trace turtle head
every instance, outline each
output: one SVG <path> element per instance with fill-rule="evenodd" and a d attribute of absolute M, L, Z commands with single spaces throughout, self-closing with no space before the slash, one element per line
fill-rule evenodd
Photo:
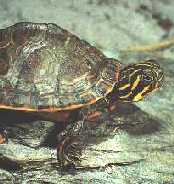
<path fill-rule="evenodd" d="M 118 83 L 116 87 L 116 92 L 118 96 L 117 96 L 120 100 L 130 102 L 134 102 L 142 100 L 146 95 L 153 91 L 157 89 L 162 85 L 163 79 L 164 77 L 163 72 L 159 65 L 153 60 L 150 60 L 136 64 L 129 65 L 121 70 L 120 73 L 120 78 Z"/>

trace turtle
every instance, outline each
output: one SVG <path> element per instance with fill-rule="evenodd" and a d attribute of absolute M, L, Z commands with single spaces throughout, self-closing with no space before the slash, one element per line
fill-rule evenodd
<path fill-rule="evenodd" d="M 148 94 L 162 86 L 164 75 L 163 70 L 155 59 L 151 59 L 137 63 L 129 64 L 123 67 L 120 61 L 114 58 L 107 58 L 101 51 L 67 30 L 52 23 L 43 23 L 21 22 L 0 30 L 0 109 L 7 109 L 24 112 L 32 112 L 57 123 L 64 123 L 68 126 L 57 135 L 57 158 L 62 168 L 68 165 L 75 165 L 80 162 L 80 156 L 84 147 L 84 142 L 80 135 L 83 135 L 83 130 L 85 122 L 90 121 L 96 121 L 104 111 L 110 113 L 116 106 L 117 101 L 130 103 L 140 101 Z M 2 144 L 4 141 L 5 134 L 1 134 Z"/>

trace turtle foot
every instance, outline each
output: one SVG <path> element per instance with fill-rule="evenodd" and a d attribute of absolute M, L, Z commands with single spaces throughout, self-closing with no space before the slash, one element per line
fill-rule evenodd
<path fill-rule="evenodd" d="M 84 147 L 83 142 L 79 137 L 80 136 L 68 136 L 64 138 L 63 138 L 61 142 L 58 144 L 57 149 L 57 157 L 58 161 L 60 164 L 61 168 L 70 168 L 74 167 L 75 168 L 80 163 L 81 159 L 82 151 Z"/>

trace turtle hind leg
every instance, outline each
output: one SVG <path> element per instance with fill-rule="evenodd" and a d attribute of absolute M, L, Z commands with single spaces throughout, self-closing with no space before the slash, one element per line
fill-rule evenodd
<path fill-rule="evenodd" d="M 57 155 L 58 162 L 60 163 L 60 165 L 61 169 L 65 170 L 73 167 L 74 168 L 78 165 L 80 164 L 82 152 L 85 146 L 82 134 L 84 120 L 80 121 L 78 121 L 74 123 L 69 124 L 65 130 L 58 135 Z"/>

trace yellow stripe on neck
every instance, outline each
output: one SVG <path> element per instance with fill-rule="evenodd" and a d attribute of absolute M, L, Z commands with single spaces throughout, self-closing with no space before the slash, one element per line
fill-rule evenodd
<path fill-rule="evenodd" d="M 131 86 L 129 85 L 131 84 L 125 84 L 125 85 L 120 87 L 119 90 L 123 90 Z"/>
<path fill-rule="evenodd" d="M 134 100 L 132 101 L 136 102 L 142 100 L 143 98 L 142 94 L 146 92 L 149 88 L 149 86 L 146 87 L 132 99 Z"/>
<path fill-rule="evenodd" d="M 133 84 L 131 88 L 131 90 L 134 90 L 136 88 L 140 81 L 140 76 L 137 76 L 137 78 Z"/>
<path fill-rule="evenodd" d="M 121 99 L 128 98 L 132 93 L 132 91 L 127 94 L 123 96 L 118 97 Z"/>

